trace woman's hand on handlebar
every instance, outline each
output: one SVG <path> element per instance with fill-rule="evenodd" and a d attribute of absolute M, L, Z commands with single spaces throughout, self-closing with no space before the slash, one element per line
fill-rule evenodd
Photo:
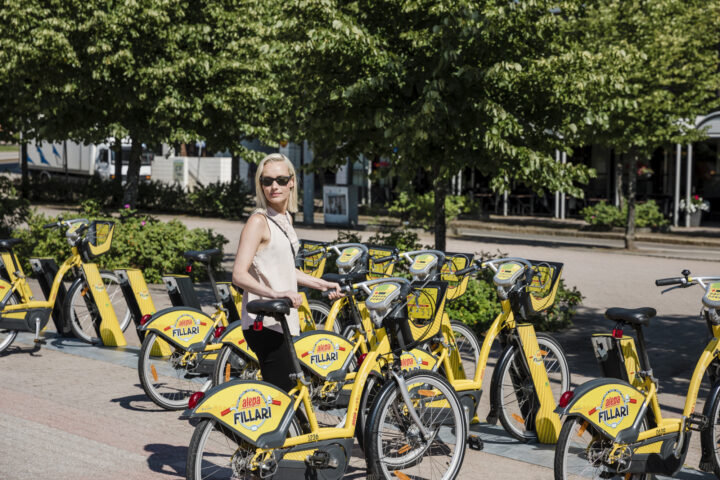
<path fill-rule="evenodd" d="M 327 299 L 334 300 L 340 298 L 344 295 L 341 290 L 341 286 L 337 283 L 333 282 L 325 282 L 325 287 L 323 291 L 326 292 Z"/>
<path fill-rule="evenodd" d="M 291 300 L 293 308 L 298 308 L 302 303 L 302 298 L 300 294 L 296 292 L 292 291 L 283 291 L 279 292 L 275 292 L 275 299 L 288 298 Z"/>

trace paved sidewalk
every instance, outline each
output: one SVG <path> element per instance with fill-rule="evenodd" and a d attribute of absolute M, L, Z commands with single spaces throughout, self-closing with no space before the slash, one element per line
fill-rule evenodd
<path fill-rule="evenodd" d="M 706 326 L 698 317 L 702 292 L 699 286 L 662 295 L 654 283 L 656 278 L 677 276 L 685 267 L 697 275 L 720 275 L 720 250 L 696 245 L 649 242 L 641 243 L 641 250 L 630 254 L 610 243 L 613 239 L 539 234 L 518 229 L 512 233 L 481 229 L 475 225 L 461 228 L 459 236 L 448 238 L 448 250 L 474 253 L 499 251 L 512 256 L 559 261 L 565 264 L 563 277 L 567 285 L 578 287 L 585 297 L 573 327 L 556 335 L 568 354 L 574 385 L 597 376 L 598 372 L 588 339 L 592 333 L 608 332 L 613 325 L 603 318 L 604 309 L 613 306 L 636 307 L 653 305 L 659 312 L 646 332 L 650 358 L 660 382 L 660 400 L 666 414 L 676 416 L 681 411 L 694 366 L 708 338 Z M 18 419 L 13 413 L 16 401 L 30 404 L 37 398 L 41 409 L 65 408 L 69 405 L 82 411 L 78 415 L 127 417 L 131 425 L 146 425 L 152 431 L 158 417 L 169 421 L 162 428 L 172 428 L 171 435 L 181 435 L 174 443 L 146 436 L 135 440 L 160 450 L 144 450 L 146 467 L 152 471 L 156 461 L 168 472 L 166 478 L 176 478 L 180 464 L 191 433 L 188 426 L 170 426 L 176 417 L 162 412 L 143 412 L 154 409 L 139 389 L 132 350 L 112 361 L 59 353 L 52 346 L 32 355 L 25 347 L 0 358 L 0 410 L 15 433 L 8 439 L 0 440 L 0 448 L 26 441 L 14 438 L 33 424 L 28 414 Z M 552 478 L 550 453 L 538 445 L 520 446 L 498 439 L 487 442 L 485 452 L 468 452 L 462 478 L 475 478 L 476 471 L 499 479 L 524 478 Z M 159 215 L 161 219 L 177 218 L 189 227 L 212 228 L 230 239 L 225 248 L 224 268 L 230 271 L 243 225 L 241 222 L 185 216 Z M 47 424 L 54 428 L 50 443 L 68 444 L 68 449 L 85 448 L 82 441 L 65 439 L 72 422 L 66 424 Z M 337 229 L 309 228 L 297 225 L 300 238 L 330 241 L 337 239 Z M 19 473 L 26 463 L 33 463 L 36 458 L 29 453 L 18 460 L 0 457 L 0 471 Z M 697 467 L 699 458 L 699 437 L 694 435 L 686 464 L 691 469 Z M 151 292 L 158 308 L 169 302 L 162 286 L 151 286 Z M 75 369 L 83 374 L 95 374 L 97 386 L 88 389 L 83 376 L 75 373 Z M 703 383 L 696 410 L 701 411 L 709 386 Z M 712 478 L 692 470 L 686 470 L 682 478 Z M 71 460 L 62 456 L 60 451 L 52 459 L 66 465 L 69 473 Z M 104 471 L 86 478 L 117 478 Z M 431 235 L 422 232 L 421 243 L 432 244 Z M 137 339 L 128 333 L 128 344 L 137 347 Z M 497 433 L 491 429 L 482 431 L 489 440 Z M 83 403 L 87 395 L 94 398 L 86 408 Z M 165 455 L 173 466 L 161 465 Z M 359 233 L 366 239 L 372 232 L 367 230 Z M 361 472 L 353 471 L 353 478 L 363 478 Z M 208 298 L 209 290 L 206 286 L 201 297 Z M 142 469 L 143 459 L 132 468 Z M 69 345 L 57 345 L 68 353 Z M 35 425 L 38 437 L 44 429 Z M 131 400 L 112 401 L 125 396 Z M 59 209 L 43 209 L 54 214 Z M 109 398 L 106 391 L 117 391 Z M 65 361 L 65 357 L 84 359 Z M 37 478 L 47 478 L 41 471 Z M 85 347 L 84 351 L 99 350 Z"/>

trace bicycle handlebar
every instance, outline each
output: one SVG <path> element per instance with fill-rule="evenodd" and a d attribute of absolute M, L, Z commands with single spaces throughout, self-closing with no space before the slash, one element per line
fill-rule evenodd
<path fill-rule="evenodd" d="M 674 277 L 670 278 L 666 278 L 660 279 L 655 280 L 655 285 L 658 286 L 681 285 L 687 282 L 686 278 L 682 277 Z"/>
<path fill-rule="evenodd" d="M 372 257 L 374 263 L 377 264 L 385 263 L 395 258 L 395 255 L 391 255 L 387 256 L 378 258 Z"/>

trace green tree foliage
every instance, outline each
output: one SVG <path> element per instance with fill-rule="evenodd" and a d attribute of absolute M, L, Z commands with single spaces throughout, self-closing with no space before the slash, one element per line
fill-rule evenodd
<path fill-rule="evenodd" d="M 585 126 L 587 143 L 604 143 L 624 155 L 628 177 L 626 232 L 626 248 L 634 248 L 636 208 L 635 199 L 638 160 L 646 164 L 655 148 L 676 142 L 688 143 L 702 138 L 702 133 L 691 128 L 696 115 L 708 113 L 718 104 L 717 88 L 719 84 L 717 40 L 720 36 L 720 2 L 716 0 L 647 0 L 630 2 L 619 0 L 596 0 L 585 3 L 585 8 L 576 11 L 575 21 L 565 23 L 567 29 L 563 34 L 569 43 L 600 60 L 595 68 L 615 72 L 618 80 L 611 85 L 610 96 L 587 92 L 595 100 L 592 108 L 604 122 L 591 122 Z"/>
<path fill-rule="evenodd" d="M 442 0 L 420 1 L 383 0 L 379 1 L 317 2 L 289 2 L 279 25 L 282 34 L 280 52 L 286 66 L 280 70 L 293 79 L 280 82 L 286 89 L 291 136 L 311 139 L 319 162 L 332 165 L 361 152 L 371 157 L 389 157 L 393 173 L 402 178 L 413 178 L 419 169 L 433 180 L 436 247 L 444 249 L 445 235 L 444 200 L 448 190 L 448 178 L 463 167 L 472 166 L 495 178 L 493 187 L 503 191 L 513 179 L 537 189 L 563 190 L 581 196 L 574 182 L 586 181 L 590 173 L 584 166 L 555 164 L 552 155 L 555 148 L 567 148 L 582 122 L 596 122 L 594 113 L 588 110 L 587 90 L 606 90 L 615 73 L 591 68 L 598 61 L 588 52 L 575 49 L 558 37 L 562 24 L 570 17 L 552 12 L 576 12 L 582 2 Z"/>

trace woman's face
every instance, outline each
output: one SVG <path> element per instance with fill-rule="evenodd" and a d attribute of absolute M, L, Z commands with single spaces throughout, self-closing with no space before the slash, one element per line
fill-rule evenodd
<path fill-rule="evenodd" d="M 273 208 L 278 207 L 286 207 L 290 194 L 292 188 L 294 188 L 294 178 L 291 178 L 289 182 L 284 186 L 280 185 L 278 181 L 273 181 L 271 185 L 266 186 L 262 183 L 262 179 L 282 177 L 287 177 L 291 174 L 285 162 L 276 161 L 274 162 L 267 162 L 263 167 L 261 178 L 261 187 L 267 201 Z"/>

